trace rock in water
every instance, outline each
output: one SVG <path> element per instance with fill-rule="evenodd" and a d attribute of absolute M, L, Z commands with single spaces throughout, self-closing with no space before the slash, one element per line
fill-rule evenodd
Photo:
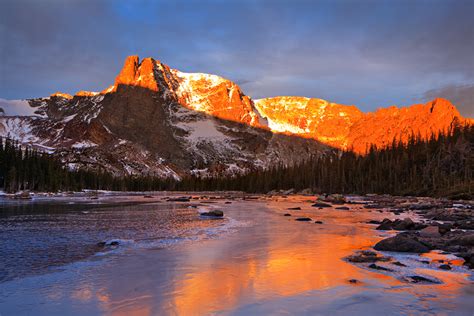
<path fill-rule="evenodd" d="M 301 218 L 297 218 L 294 220 L 299 221 L 312 221 L 312 219 L 307 217 L 299 217 Z"/>
<path fill-rule="evenodd" d="M 431 250 L 427 246 L 412 238 L 406 236 L 400 233 L 399 235 L 385 239 L 377 243 L 374 247 L 375 250 L 384 251 L 404 252 L 421 253 L 429 252 Z"/>
<path fill-rule="evenodd" d="M 326 208 L 331 207 L 333 206 L 327 203 L 321 202 L 316 202 L 311 206 L 314 207 L 319 207 Z"/>
<path fill-rule="evenodd" d="M 373 263 L 368 266 L 368 267 L 372 269 L 380 270 L 384 271 L 388 271 L 392 272 L 394 270 L 387 268 L 383 267 L 375 264 L 376 263 Z"/>
<path fill-rule="evenodd" d="M 419 232 L 421 237 L 440 237 L 441 235 L 439 232 L 439 227 L 437 226 L 429 226 L 423 229 Z"/>
<path fill-rule="evenodd" d="M 448 264 L 443 264 L 439 266 L 440 269 L 445 270 L 450 270 L 452 269 L 450 265 Z"/>
<path fill-rule="evenodd" d="M 428 278 L 416 275 L 412 276 L 408 276 L 408 281 L 412 283 L 433 283 L 437 284 L 441 282 L 439 282 L 434 280 L 428 279 Z"/>
<path fill-rule="evenodd" d="M 224 214 L 223 211 L 219 210 L 212 210 L 212 211 L 200 213 L 201 216 L 214 217 L 223 217 Z"/>

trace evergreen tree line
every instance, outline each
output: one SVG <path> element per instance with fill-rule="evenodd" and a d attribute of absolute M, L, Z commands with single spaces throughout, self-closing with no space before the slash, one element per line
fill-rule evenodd
<path fill-rule="evenodd" d="M 46 192 L 69 191 L 80 191 L 84 189 L 101 190 L 131 191 L 163 190 L 173 188 L 176 182 L 172 179 L 163 179 L 156 177 L 148 176 L 134 177 L 136 176 L 122 177 L 117 177 L 103 170 L 94 171 L 90 170 L 70 170 L 55 156 L 27 147 L 21 146 L 18 142 L 7 139 L 1 139 L 0 150 L 0 188 L 7 192 L 15 192 L 24 190 Z"/>
<path fill-rule="evenodd" d="M 320 193 L 364 193 L 428 195 L 474 195 L 474 126 L 457 126 L 446 132 L 436 135 L 427 140 L 419 136 L 412 136 L 406 144 L 396 140 L 389 146 L 381 149 L 371 146 L 366 155 L 359 155 L 350 150 L 312 157 L 302 163 L 290 166 L 278 165 L 265 170 L 254 170 L 244 175 L 232 177 L 204 177 L 190 176 L 178 181 L 172 178 L 166 179 L 150 176 L 137 176 L 117 177 L 105 171 L 77 170 L 69 170 L 54 156 L 21 145 L 9 139 L 2 139 L 0 149 L 0 185 L 6 192 L 14 192 L 22 190 L 41 191 L 79 191 L 83 189 L 127 191 L 176 190 L 196 191 L 229 190 L 245 191 L 251 193 L 265 193 L 272 190 L 307 189 Z"/>
<path fill-rule="evenodd" d="M 204 179 L 187 179 L 189 186 L 185 189 L 204 190 L 214 189 L 223 190 L 240 190 L 257 193 L 262 193 L 274 190 L 284 190 L 293 189 L 299 191 L 307 188 L 319 193 L 352 193 L 365 194 L 370 193 L 408 195 L 428 195 L 468 197 L 474 195 L 474 126 L 461 126 L 457 125 L 448 131 L 432 136 L 428 139 L 424 139 L 420 136 L 413 135 L 406 144 L 395 139 L 390 146 L 381 149 L 371 146 L 365 155 L 359 155 L 350 150 L 318 157 L 312 157 L 308 160 L 300 164 L 292 166 L 276 166 L 266 170 L 258 170 L 245 175 L 229 179 L 218 178 Z"/>

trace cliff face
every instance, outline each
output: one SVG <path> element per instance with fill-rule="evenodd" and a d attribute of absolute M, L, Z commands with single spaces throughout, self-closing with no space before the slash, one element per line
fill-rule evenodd
<path fill-rule="evenodd" d="M 262 115 L 267 118 L 270 129 L 276 132 L 298 135 L 309 138 L 313 138 L 331 146 L 341 149 L 351 149 L 359 153 L 365 153 L 366 149 L 373 144 L 379 148 L 389 145 L 395 139 L 406 142 L 411 135 L 420 135 L 425 138 L 446 130 L 456 121 L 462 124 L 473 120 L 463 118 L 454 106 L 446 99 L 436 99 L 426 104 L 417 104 L 407 107 L 398 108 L 394 106 L 380 109 L 374 112 L 364 113 L 354 106 L 349 106 L 332 103 L 322 100 L 297 97 L 277 97 L 255 101 L 255 106 Z"/>
<path fill-rule="evenodd" d="M 138 56 L 130 56 L 126 60 L 113 85 L 101 92 L 80 91 L 74 95 L 56 93 L 46 98 L 6 102 L 1 103 L 3 114 L 0 118 L 0 135 L 12 138 L 57 155 L 72 168 L 83 167 L 108 170 L 116 174 L 148 174 L 179 177 L 185 174 L 233 174 L 278 163 L 296 163 L 313 155 L 321 155 L 336 149 L 351 149 L 362 154 L 371 143 L 381 147 L 391 143 L 394 138 L 406 141 L 411 134 L 427 136 L 449 128 L 454 121 L 467 122 L 448 100 L 437 99 L 424 105 L 415 105 L 404 108 L 391 107 L 371 113 L 363 113 L 357 107 L 331 103 L 321 99 L 297 97 L 281 97 L 253 100 L 244 94 L 238 85 L 219 76 L 197 73 L 183 73 L 151 58 L 139 60 Z"/>

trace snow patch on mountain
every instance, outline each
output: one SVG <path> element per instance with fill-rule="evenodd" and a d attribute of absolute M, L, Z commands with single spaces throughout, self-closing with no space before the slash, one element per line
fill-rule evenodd
<path fill-rule="evenodd" d="M 7 116 L 42 116 L 37 113 L 38 109 L 37 107 L 33 107 L 29 104 L 28 100 L 8 100 L 0 98 L 0 115 Z"/>
<path fill-rule="evenodd" d="M 32 128 L 30 124 L 29 120 L 26 120 L 21 117 L 14 117 L 12 118 L 4 118 L 0 119 L 0 129 L 2 136 L 12 139 L 20 141 L 22 143 L 33 143 L 39 140 L 37 137 L 32 134 Z"/>
<path fill-rule="evenodd" d="M 209 94 L 205 92 L 211 91 L 212 88 L 226 81 L 225 79 L 216 75 L 213 75 L 201 73 L 185 73 L 173 69 L 172 72 L 180 81 L 176 94 L 181 98 L 185 100 L 187 106 L 197 111 L 203 112 L 207 112 L 211 105 L 208 98 Z"/>
<path fill-rule="evenodd" d="M 75 149 L 80 149 L 92 147 L 98 146 L 97 144 L 87 140 L 82 141 L 78 142 L 77 142 L 72 145 L 71 147 Z"/>

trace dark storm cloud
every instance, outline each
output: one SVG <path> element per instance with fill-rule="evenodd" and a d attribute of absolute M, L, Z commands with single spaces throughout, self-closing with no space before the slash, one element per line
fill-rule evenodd
<path fill-rule="evenodd" d="M 126 55 L 152 56 L 180 70 L 215 73 L 242 83 L 244 92 L 256 98 L 280 95 L 300 95 L 325 98 L 335 102 L 360 105 L 364 110 L 372 110 L 376 107 L 394 104 L 404 105 L 415 102 L 420 94 L 435 87 L 472 84 L 474 80 L 474 19 L 470 16 L 474 10 L 474 1 L 375 1 L 370 0 L 360 1 L 203 1 L 46 1 L 2 0 L 0 25 L 1 47 L 0 97 L 16 98 L 46 95 L 56 90 L 73 93 L 81 89 L 100 90 L 111 84 Z"/>

